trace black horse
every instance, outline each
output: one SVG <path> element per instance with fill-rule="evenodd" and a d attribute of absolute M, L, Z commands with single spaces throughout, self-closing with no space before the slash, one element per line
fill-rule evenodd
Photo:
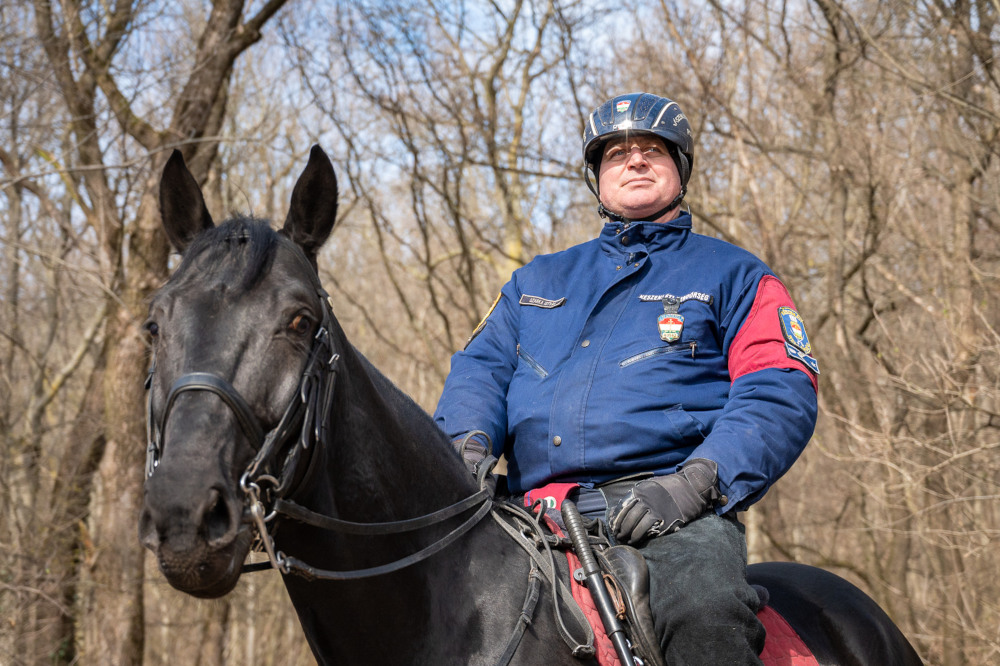
<path fill-rule="evenodd" d="M 316 272 L 316 254 L 333 230 L 338 184 L 326 153 L 315 146 L 295 187 L 285 227 L 275 232 L 263 221 L 237 217 L 215 227 L 198 186 L 176 151 L 164 169 L 160 192 L 164 228 L 173 246 L 184 254 L 180 266 L 153 299 L 146 327 L 154 349 L 148 385 L 149 446 L 140 539 L 157 557 L 160 570 L 175 588 L 197 597 L 219 597 L 234 589 L 255 538 L 273 566 L 279 568 L 312 650 L 321 664 L 527 664 L 594 663 L 590 630 L 552 572 L 552 562 L 522 518 L 510 517 L 478 486 L 433 420 L 351 346 L 331 311 Z M 772 563 L 750 567 L 751 580 L 769 588 L 771 603 L 802 636 L 821 664 L 920 664 L 917 655 L 886 615 L 864 594 L 835 575 L 799 565 Z"/>

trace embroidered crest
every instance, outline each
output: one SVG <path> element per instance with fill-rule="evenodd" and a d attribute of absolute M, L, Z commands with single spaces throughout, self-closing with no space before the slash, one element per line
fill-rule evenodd
<path fill-rule="evenodd" d="M 811 354 L 811 345 L 807 337 L 803 321 L 796 311 L 789 307 L 783 306 L 778 308 L 778 312 L 781 324 L 783 334 L 787 343 L 791 344 L 806 354 Z"/>
<path fill-rule="evenodd" d="M 800 361 L 815 373 L 819 374 L 818 361 L 811 355 L 812 351 L 811 344 L 808 339 L 802 319 L 794 309 L 786 306 L 778 307 L 778 313 L 786 350 L 788 357 Z"/>
<path fill-rule="evenodd" d="M 559 307 L 566 302 L 566 298 L 564 297 L 557 299 L 546 299 L 538 296 L 534 296 L 526 294 L 522 294 L 519 300 L 519 305 L 526 305 L 548 309 Z"/>

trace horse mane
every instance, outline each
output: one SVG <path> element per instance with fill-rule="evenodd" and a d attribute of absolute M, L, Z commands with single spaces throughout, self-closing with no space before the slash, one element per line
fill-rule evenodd
<path fill-rule="evenodd" d="M 278 232 L 271 228 L 267 220 L 246 216 L 236 216 L 198 235 L 184 253 L 182 262 L 175 274 L 174 279 L 181 280 L 191 267 L 198 263 L 202 275 L 207 273 L 216 275 L 233 288 L 242 292 L 250 291 L 266 274 L 273 260 L 279 241 Z"/>

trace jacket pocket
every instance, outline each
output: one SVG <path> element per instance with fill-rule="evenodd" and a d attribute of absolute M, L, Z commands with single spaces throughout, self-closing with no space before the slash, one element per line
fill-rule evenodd
<path fill-rule="evenodd" d="M 657 347 L 629 357 L 620 362 L 619 366 L 623 368 L 648 359 L 668 354 L 689 353 L 693 359 L 697 348 L 697 341 L 690 342 L 675 346 L 669 346 Z"/>
<path fill-rule="evenodd" d="M 517 356 L 522 360 L 539 375 L 539 377 L 544 378 L 548 376 L 548 371 L 525 350 L 518 343 L 517 348 Z"/>
<path fill-rule="evenodd" d="M 707 435 L 705 427 L 701 422 L 681 406 L 677 405 L 663 410 L 663 414 L 675 434 L 675 442 L 679 445 L 696 445 L 704 441 Z"/>

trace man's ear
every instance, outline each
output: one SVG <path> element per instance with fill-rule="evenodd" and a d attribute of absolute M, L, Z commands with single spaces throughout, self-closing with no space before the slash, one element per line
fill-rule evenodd
<path fill-rule="evenodd" d="M 186 166 L 184 159 L 180 151 L 175 149 L 165 165 L 160 183 L 159 199 L 162 225 L 172 246 L 179 252 L 183 253 L 197 235 L 203 231 L 214 227 L 214 223 L 208 211 L 199 185 Z"/>

